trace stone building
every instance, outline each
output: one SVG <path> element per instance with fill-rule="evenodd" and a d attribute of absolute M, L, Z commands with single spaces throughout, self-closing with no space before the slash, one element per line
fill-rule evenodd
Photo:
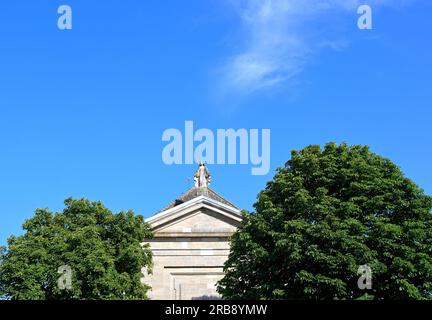
<path fill-rule="evenodd" d="M 215 288 L 216 283 L 223 275 L 223 265 L 229 255 L 229 238 L 235 231 L 241 220 L 240 210 L 230 202 L 209 188 L 210 175 L 205 165 L 201 163 L 195 174 L 195 186 L 173 201 L 167 206 L 147 220 L 154 233 L 154 238 L 143 242 L 150 244 L 153 254 L 153 274 L 147 274 L 142 280 L 153 288 L 149 293 L 150 299 L 186 300 L 195 299 L 214 299 L 219 298 Z"/>

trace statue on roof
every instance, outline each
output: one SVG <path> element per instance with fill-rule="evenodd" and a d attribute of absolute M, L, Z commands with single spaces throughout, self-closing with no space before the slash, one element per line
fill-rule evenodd
<path fill-rule="evenodd" d="M 204 163 L 204 162 L 201 161 L 197 170 L 196 171 L 194 175 L 195 187 L 200 188 L 206 188 L 210 185 L 211 176 L 209 172 Z"/>

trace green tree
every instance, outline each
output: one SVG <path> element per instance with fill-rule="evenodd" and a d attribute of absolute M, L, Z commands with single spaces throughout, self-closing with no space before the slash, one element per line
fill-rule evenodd
<path fill-rule="evenodd" d="M 389 160 L 370 152 L 368 146 L 352 146 L 329 143 L 323 149 L 314 145 L 299 151 L 293 151 L 290 159 L 283 168 L 279 168 L 274 178 L 260 194 L 254 207 L 256 212 L 252 214 L 245 213 L 243 223 L 232 238 L 230 255 L 224 267 L 226 275 L 219 283 L 218 290 L 226 298 L 249 299 L 432 299 L 432 198 L 428 196 L 414 183 L 405 177 L 398 167 Z M 358 286 L 359 266 L 366 264 L 372 269 L 372 290 L 360 290 Z"/>
<path fill-rule="evenodd" d="M 140 283 L 142 266 L 151 269 L 152 254 L 149 247 L 140 245 L 141 240 L 152 237 L 149 225 L 145 223 L 142 216 L 135 216 L 132 211 L 113 213 L 99 202 L 84 200 L 66 199 L 63 212 L 54 213 L 44 209 L 36 209 L 35 216 L 23 223 L 24 235 L 17 237 L 11 236 L 8 240 L 8 248 L 2 250 L 0 257 L 0 297 L 11 299 L 145 299 L 148 287 Z M 58 273 L 58 268 L 65 265 L 69 266 L 72 272 L 71 277 L 72 281 L 70 289 L 58 286 L 58 279 L 63 275 Z"/>

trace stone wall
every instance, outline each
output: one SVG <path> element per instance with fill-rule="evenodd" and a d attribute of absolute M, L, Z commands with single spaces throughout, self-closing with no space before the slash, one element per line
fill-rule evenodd
<path fill-rule="evenodd" d="M 151 275 L 146 273 L 142 281 L 150 285 L 152 289 L 149 293 L 149 299 L 162 300 L 216 299 L 220 298 L 216 291 L 216 284 L 223 276 L 223 266 L 229 255 L 229 238 L 236 230 L 241 221 L 240 210 L 230 205 L 225 201 L 221 202 L 203 195 L 199 195 L 179 205 L 170 207 L 148 219 L 154 233 L 154 238 L 143 242 L 149 244 L 153 253 L 153 271 Z"/>
<path fill-rule="evenodd" d="M 177 237 L 175 238 L 157 238 L 150 241 L 149 242 L 153 252 L 153 274 L 145 277 L 144 282 L 148 283 L 152 288 L 149 298 L 158 300 L 162 299 L 181 300 L 219 298 L 215 288 L 216 283 L 223 275 L 223 265 L 227 258 L 229 253 L 229 243 L 227 237 L 212 238 L 206 237 Z"/>

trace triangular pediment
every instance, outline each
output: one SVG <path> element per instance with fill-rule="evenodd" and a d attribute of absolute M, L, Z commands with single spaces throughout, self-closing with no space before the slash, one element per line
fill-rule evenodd
<path fill-rule="evenodd" d="M 220 214 L 205 209 L 190 213 L 169 221 L 168 223 L 158 228 L 156 232 L 171 233 L 230 233 L 234 232 L 238 226 L 239 222 Z"/>
<path fill-rule="evenodd" d="M 186 202 L 163 211 L 148 219 L 147 221 L 151 226 L 155 234 L 173 234 L 177 235 L 182 234 L 186 236 L 189 234 L 224 234 L 233 233 L 241 222 L 242 217 L 239 209 L 232 206 L 204 196 L 199 196 Z"/>

